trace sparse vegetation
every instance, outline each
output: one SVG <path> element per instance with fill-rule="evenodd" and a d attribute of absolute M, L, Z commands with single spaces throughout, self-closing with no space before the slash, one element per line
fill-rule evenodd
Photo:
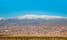
<path fill-rule="evenodd" d="M 67 40 L 67 37 L 0 37 L 0 40 Z"/>
<path fill-rule="evenodd" d="M 48 20 L 42 19 L 21 19 L 23 20 L 15 19 L 6 19 L 8 20 L 4 20 L 0 21 L 0 40 L 67 40 L 67 19 L 52 19 Z M 17 37 L 20 36 L 22 37 Z M 33 37 L 31 37 L 32 35 Z M 7 36 L 7 37 L 6 38 L 6 36 Z M 29 36 L 30 36 L 30 37 L 29 38 Z M 34 36 L 35 36 L 36 37 L 34 37 Z M 42 36 L 43 36 L 43 37 L 42 38 Z"/>

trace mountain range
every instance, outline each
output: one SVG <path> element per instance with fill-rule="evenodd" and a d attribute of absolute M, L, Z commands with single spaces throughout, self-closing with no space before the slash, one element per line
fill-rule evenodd
<path fill-rule="evenodd" d="M 15 36 L 60 36 L 64 37 L 62 36 L 66 37 L 67 35 L 67 18 L 62 17 L 50 16 L 39 16 L 31 15 L 27 15 L 22 17 L 18 18 L 20 17 L 15 18 L 1 19 L 0 22 L 0 34 L 2 35 Z"/>

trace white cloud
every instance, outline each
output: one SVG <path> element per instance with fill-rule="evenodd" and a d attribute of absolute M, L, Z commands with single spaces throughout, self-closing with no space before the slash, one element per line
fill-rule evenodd
<path fill-rule="evenodd" d="M 46 19 L 51 19 L 62 18 L 67 18 L 67 17 L 58 16 L 54 16 L 44 15 L 35 15 L 27 14 L 29 15 L 19 16 L 15 18 L 22 19 L 39 19 L 37 18 Z"/>

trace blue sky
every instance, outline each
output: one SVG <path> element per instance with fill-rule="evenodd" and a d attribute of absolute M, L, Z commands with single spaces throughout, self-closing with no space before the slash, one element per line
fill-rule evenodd
<path fill-rule="evenodd" d="M 15 16 L 25 15 L 25 14 L 29 14 L 29 12 L 32 12 L 32 14 L 38 14 L 38 15 L 41 14 L 41 15 L 55 15 L 55 16 L 66 16 L 67 17 L 67 0 L 0 0 L 0 17 L 15 17 Z M 39 13 L 39 12 L 44 12 L 44 13 Z M 48 12 L 48 13 L 45 13 L 45 12 Z M 26 13 L 25 13 L 26 12 Z M 28 13 L 27 12 L 28 12 Z M 38 13 L 37 13 L 38 12 Z"/>

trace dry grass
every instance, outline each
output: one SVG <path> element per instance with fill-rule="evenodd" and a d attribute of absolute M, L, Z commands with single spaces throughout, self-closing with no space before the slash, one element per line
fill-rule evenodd
<path fill-rule="evenodd" d="M 29 36 L 18 37 L 14 36 L 16 37 L 7 37 L 9 36 L 5 37 L 1 37 L 0 35 L 0 40 L 67 40 L 67 37 L 43 37 L 31 36 L 27 37 Z"/>

